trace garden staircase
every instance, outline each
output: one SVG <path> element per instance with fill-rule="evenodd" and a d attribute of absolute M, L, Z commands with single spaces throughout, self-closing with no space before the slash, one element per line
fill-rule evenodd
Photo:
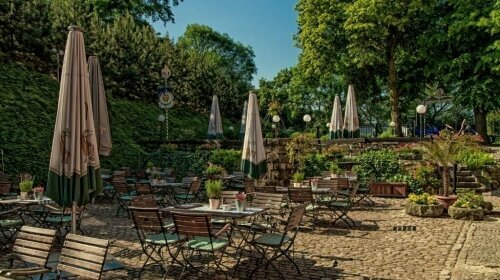
<path fill-rule="evenodd" d="M 482 192 L 487 191 L 487 188 L 482 184 L 481 184 L 477 174 L 471 170 L 464 168 L 466 167 L 461 167 L 459 172 L 458 170 L 457 175 L 457 190 L 474 190 L 477 192 Z M 453 182 L 453 175 L 452 173 L 451 180 L 451 185 Z"/>

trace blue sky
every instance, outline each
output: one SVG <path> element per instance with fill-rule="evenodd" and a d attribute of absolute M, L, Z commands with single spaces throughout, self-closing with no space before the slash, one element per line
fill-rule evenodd
<path fill-rule="evenodd" d="M 294 9 L 297 0 L 186 0 L 173 8 L 176 24 L 169 23 L 165 26 L 160 22 L 154 23 L 155 29 L 163 35 L 167 33 L 175 40 L 184 33 L 187 25 L 193 23 L 208 25 L 216 31 L 222 33 L 226 33 L 235 40 L 252 47 L 255 55 L 255 61 L 257 68 L 257 73 L 254 77 L 253 84 L 257 86 L 260 78 L 272 79 L 281 69 L 295 65 L 298 59 L 299 50 L 294 46 L 293 35 L 297 32 L 296 13 Z"/>

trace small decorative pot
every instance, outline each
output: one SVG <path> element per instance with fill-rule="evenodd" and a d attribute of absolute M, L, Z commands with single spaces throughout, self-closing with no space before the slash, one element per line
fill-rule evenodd
<path fill-rule="evenodd" d="M 436 197 L 439 203 L 443 205 L 445 209 L 447 209 L 452 205 L 453 205 L 458 198 L 456 195 L 450 195 L 446 197 L 444 196 L 438 196 L 440 195 L 436 196 Z"/>
<path fill-rule="evenodd" d="M 209 199 L 209 205 L 210 209 L 217 210 L 215 209 L 219 209 L 221 202 L 221 200 L 219 199 Z"/>
<path fill-rule="evenodd" d="M 20 195 L 22 199 L 27 199 L 28 197 L 28 192 L 21 192 Z"/>
<path fill-rule="evenodd" d="M 299 188 L 302 187 L 302 183 L 300 182 L 301 183 L 294 182 L 293 185 L 295 188 Z"/>

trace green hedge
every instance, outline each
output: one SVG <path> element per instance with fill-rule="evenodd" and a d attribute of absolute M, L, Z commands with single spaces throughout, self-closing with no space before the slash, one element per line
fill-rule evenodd
<path fill-rule="evenodd" d="M 5 173 L 10 174 L 18 174 L 22 172 L 28 172 L 34 174 L 37 179 L 35 184 L 46 179 L 58 100 L 58 83 L 56 79 L 47 75 L 27 70 L 20 65 L 10 64 L 1 64 L 0 69 L 0 149 L 4 149 Z M 104 168 L 115 169 L 125 165 L 133 168 L 142 167 L 148 156 L 141 144 L 145 140 L 159 140 L 160 124 L 157 120 L 158 116 L 162 112 L 157 104 L 118 99 L 108 96 L 108 103 L 113 146 L 112 154 L 108 157 L 100 157 L 101 164 Z M 169 111 L 170 139 L 181 139 L 206 138 L 208 122 L 208 114 L 200 114 L 184 108 L 175 108 Z M 193 169 L 200 168 L 194 165 Z"/>

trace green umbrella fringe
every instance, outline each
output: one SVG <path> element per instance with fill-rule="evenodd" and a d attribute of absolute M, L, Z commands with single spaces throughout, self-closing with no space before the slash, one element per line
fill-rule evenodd
<path fill-rule="evenodd" d="M 245 173 L 249 176 L 255 179 L 259 179 L 262 175 L 266 174 L 268 170 L 267 167 L 267 161 L 265 160 L 261 161 L 260 163 L 256 164 L 250 161 L 250 160 L 245 159 L 241 161 L 241 171 Z"/>
<path fill-rule="evenodd" d="M 360 136 L 360 130 L 358 129 L 353 131 L 345 130 L 343 132 L 343 138 L 359 138 Z"/>
<path fill-rule="evenodd" d="M 59 175 L 52 171 L 49 171 L 47 182 L 46 196 L 50 198 L 62 207 L 71 207 L 74 201 L 80 206 L 87 204 L 95 197 L 103 191 L 103 187 L 100 168 L 88 167 L 88 174 L 81 176 L 74 174 L 70 179 L 63 174 Z"/>
<path fill-rule="evenodd" d="M 342 138 L 342 132 L 341 130 L 338 130 L 334 131 L 330 131 L 330 132 L 329 136 L 331 140 L 335 139 L 339 139 Z"/>

